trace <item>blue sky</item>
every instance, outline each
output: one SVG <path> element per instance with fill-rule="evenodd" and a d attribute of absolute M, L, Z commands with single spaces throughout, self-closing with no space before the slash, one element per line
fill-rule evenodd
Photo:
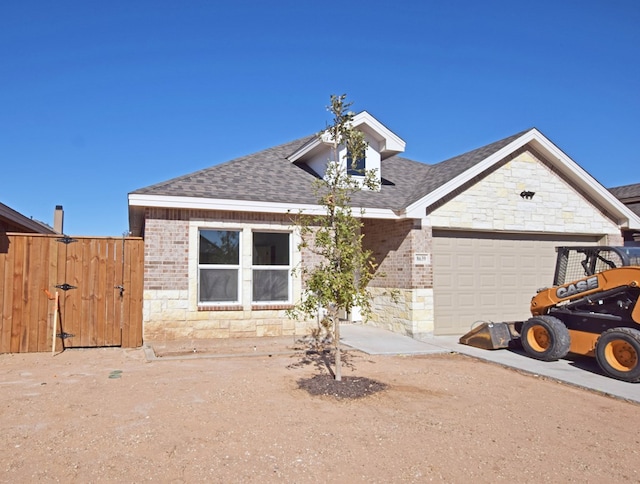
<path fill-rule="evenodd" d="M 331 94 L 347 93 L 355 111 L 366 110 L 407 142 L 405 156 L 421 162 L 435 163 L 535 126 L 606 187 L 640 182 L 637 141 L 640 125 L 640 5 L 637 0 L 539 0 L 535 2 L 446 0 L 436 1 L 293 1 L 129 0 L 125 1 L 5 0 L 0 6 L 0 201 L 25 215 L 52 224 L 54 205 L 65 206 L 65 232 L 71 235 L 120 235 L 128 229 L 127 194 L 134 190 L 317 132 L 331 119 L 326 109 Z"/>

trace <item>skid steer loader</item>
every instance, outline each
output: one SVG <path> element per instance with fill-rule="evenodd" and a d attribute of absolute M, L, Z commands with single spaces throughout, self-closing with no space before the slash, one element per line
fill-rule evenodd
<path fill-rule="evenodd" d="M 533 317 L 525 321 L 497 323 L 482 323 L 460 338 L 461 343 L 488 349 L 504 348 L 519 340 L 528 355 L 539 360 L 552 361 L 565 357 L 569 352 L 595 357 L 600 368 L 610 377 L 629 382 L 640 382 L 640 247 L 589 246 L 585 247 L 558 247 L 553 287 L 540 289 L 531 301 L 530 311 Z"/>

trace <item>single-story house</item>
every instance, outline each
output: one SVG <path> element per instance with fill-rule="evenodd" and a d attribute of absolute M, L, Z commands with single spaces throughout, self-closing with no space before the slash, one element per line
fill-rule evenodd
<path fill-rule="evenodd" d="M 640 183 L 633 184 L 610 188 L 610 191 L 623 203 L 637 215 L 640 216 Z M 640 246 L 640 231 L 627 229 L 628 230 L 623 230 L 625 245 L 631 245 Z"/>
<path fill-rule="evenodd" d="M 478 320 L 502 321 L 527 319 L 530 300 L 538 288 L 552 284 L 556 245 L 574 244 L 623 244 L 621 230 L 640 230 L 640 217 L 607 190 L 535 127 L 433 165 L 402 158 L 406 142 L 365 111 L 355 116 L 353 126 L 365 133 L 368 144 L 365 160 L 366 169 L 376 169 L 381 181 L 380 190 L 362 190 L 351 199 L 355 208 L 364 208 L 363 222 L 364 244 L 373 251 L 383 276 L 371 282 L 374 313 L 368 323 L 418 338 L 436 334 L 464 334 Z M 131 192 L 129 196 L 130 233 L 145 239 L 144 298 L 144 338 L 149 339 L 232 337 L 302 334 L 311 322 L 290 321 L 284 312 L 301 296 L 303 282 L 290 271 L 299 264 L 311 262 L 313 254 L 298 249 L 299 238 L 291 223 L 291 213 L 322 213 L 311 184 L 323 175 L 330 152 L 326 137 L 313 135 Z M 396 301 L 389 296 L 391 288 L 400 296 Z"/>

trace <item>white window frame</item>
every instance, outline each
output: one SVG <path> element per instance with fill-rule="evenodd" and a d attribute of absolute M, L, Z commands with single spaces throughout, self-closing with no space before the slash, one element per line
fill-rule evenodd
<path fill-rule="evenodd" d="M 240 228 L 214 227 L 198 227 L 197 232 L 197 304 L 202 307 L 237 305 L 242 304 L 243 297 L 242 292 L 242 282 L 243 240 L 243 230 Z M 238 264 L 200 264 L 200 235 L 201 231 L 237 232 L 239 240 L 238 243 Z M 237 299 L 234 301 L 202 301 L 200 292 L 201 286 L 201 271 L 204 270 L 228 270 L 232 269 L 237 271 Z"/>
<path fill-rule="evenodd" d="M 350 176 L 357 178 L 364 178 L 367 168 L 367 151 L 366 149 L 362 157 L 356 160 L 356 167 L 362 162 L 362 168 L 360 169 L 352 170 L 352 163 L 349 161 L 353 159 L 347 149 L 345 157 L 346 169 L 346 173 Z"/>
<path fill-rule="evenodd" d="M 294 239 L 291 230 L 270 230 L 257 227 L 251 229 L 251 300 L 253 305 L 274 305 L 291 304 L 293 288 L 292 265 L 294 256 L 293 251 L 293 247 Z M 285 234 L 288 236 L 289 243 L 288 265 L 254 265 L 253 260 L 253 252 L 254 242 L 253 238 L 255 233 L 262 233 Z M 253 275 L 255 270 L 273 270 L 286 271 L 287 275 L 287 299 L 274 301 L 256 301 L 253 292 L 254 279 Z"/>

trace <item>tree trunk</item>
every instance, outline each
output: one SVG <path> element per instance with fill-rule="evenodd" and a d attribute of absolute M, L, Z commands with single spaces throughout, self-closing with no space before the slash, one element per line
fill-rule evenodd
<path fill-rule="evenodd" d="M 334 320 L 334 325 L 335 347 L 335 381 L 341 381 L 341 361 L 340 338 L 340 326 L 339 317 L 336 316 Z"/>

